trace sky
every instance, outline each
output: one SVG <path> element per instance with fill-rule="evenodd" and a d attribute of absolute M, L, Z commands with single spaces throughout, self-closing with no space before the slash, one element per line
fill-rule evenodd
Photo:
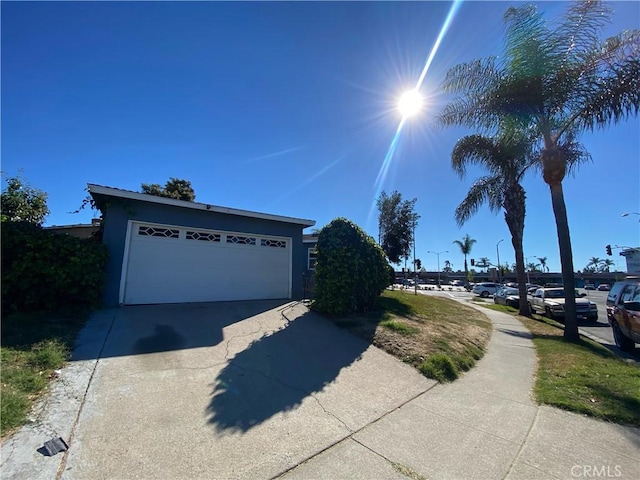
<path fill-rule="evenodd" d="M 381 191 L 399 191 L 405 199 L 417 198 L 416 256 L 427 270 L 437 270 L 438 255 L 441 269 L 447 259 L 455 270 L 463 269 L 463 256 L 453 241 L 468 235 L 477 240 L 470 257 L 513 263 L 515 258 L 503 213 L 492 213 L 486 206 L 460 228 L 454 220 L 454 211 L 482 170 L 472 168 L 463 180 L 452 171 L 450 156 L 456 140 L 476 130 L 438 127 L 434 119 L 450 98 L 439 89 L 447 70 L 459 63 L 502 53 L 503 13 L 513 2 L 463 2 L 443 30 L 452 2 L 1 2 L 1 167 L 4 177 L 19 174 L 34 187 L 47 192 L 50 212 L 45 225 L 88 223 L 96 214 L 88 209 L 73 215 L 85 196 L 87 182 L 139 192 L 141 183 L 165 183 L 170 176 L 190 180 L 198 202 L 314 220 L 318 229 L 337 217 L 347 217 L 377 239 L 377 211 L 374 203 Z M 572 241 L 574 270 L 582 270 L 592 257 L 611 258 L 621 272 L 627 267 L 616 246 L 640 246 L 640 215 L 621 216 L 627 212 L 640 212 L 640 118 L 635 117 L 579 138 L 593 157 L 563 184 Z M 551 271 L 560 271 L 559 251 L 549 189 L 534 171 L 522 182 L 528 196 L 523 248 L 529 264 L 544 256 Z M 389 163 L 382 168 L 401 120 L 397 107 L 399 95 L 416 85 L 430 55 L 431 61 L 420 88 L 427 101 L 421 114 L 406 120 Z M 612 2 L 615 13 L 603 36 L 640 27 L 640 2 Z M 565 10 L 566 2 L 538 2 L 539 8 L 550 22 Z M 613 257 L 606 257 L 605 245 L 614 245 Z"/>

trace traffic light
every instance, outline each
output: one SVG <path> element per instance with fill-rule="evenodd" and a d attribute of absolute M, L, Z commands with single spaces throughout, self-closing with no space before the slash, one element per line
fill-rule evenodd
<path fill-rule="evenodd" d="M 606 251 L 607 255 L 611 256 L 612 254 L 612 252 L 611 245 L 606 245 Z"/>
<path fill-rule="evenodd" d="M 471 266 L 475 266 L 475 261 L 473 258 L 470 260 Z"/>
<path fill-rule="evenodd" d="M 415 259 L 415 265 L 416 270 L 420 270 L 422 266 L 421 264 L 421 260 L 419 259 Z"/>

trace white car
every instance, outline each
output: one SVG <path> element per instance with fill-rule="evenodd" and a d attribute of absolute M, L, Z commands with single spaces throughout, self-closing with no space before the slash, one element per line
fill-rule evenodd
<path fill-rule="evenodd" d="M 484 282 L 480 283 L 476 283 L 471 292 L 483 298 L 486 298 L 490 296 L 495 294 L 497 290 L 500 285 L 495 283 L 489 282 Z"/>

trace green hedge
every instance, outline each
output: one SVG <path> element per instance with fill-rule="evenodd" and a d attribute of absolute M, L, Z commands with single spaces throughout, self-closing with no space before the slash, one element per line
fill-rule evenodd
<path fill-rule="evenodd" d="M 352 222 L 344 218 L 337 218 L 321 230 L 318 236 L 315 281 L 315 298 L 311 308 L 321 312 L 334 315 L 342 315 L 352 313 L 365 312 L 371 309 L 380 293 L 391 283 L 394 275 L 383 251 L 370 236 Z"/>
<path fill-rule="evenodd" d="M 16 311 L 25 312 L 55 312 L 76 311 L 101 306 L 105 277 L 104 273 L 107 259 L 106 247 L 96 240 L 79 238 L 50 232 L 32 224 L 20 222 L 2 222 L 1 240 L 2 266 L 2 301 L 3 315 Z"/>

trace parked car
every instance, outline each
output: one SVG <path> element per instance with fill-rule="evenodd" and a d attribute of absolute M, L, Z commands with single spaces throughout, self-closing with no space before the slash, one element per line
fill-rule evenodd
<path fill-rule="evenodd" d="M 494 283 L 490 282 L 482 282 L 474 285 L 472 292 L 473 293 L 483 298 L 486 298 L 496 293 L 499 284 Z"/>
<path fill-rule="evenodd" d="M 610 291 L 610 287 L 609 284 L 599 284 L 597 288 L 598 291 Z"/>
<path fill-rule="evenodd" d="M 517 288 L 516 288 L 506 286 L 498 288 L 498 289 L 494 296 L 494 303 L 509 306 L 515 308 L 519 308 L 519 292 Z"/>
<path fill-rule="evenodd" d="M 585 290 L 596 290 L 596 288 L 594 284 L 585 284 L 584 287 Z"/>
<path fill-rule="evenodd" d="M 615 342 L 618 347 L 625 351 L 630 351 L 634 349 L 636 343 L 640 343 L 640 278 L 636 277 L 628 277 L 626 280 L 615 283 L 608 294 L 606 302 L 607 316 L 608 321 L 612 329 Z"/>
<path fill-rule="evenodd" d="M 561 321 L 565 318 L 565 313 L 564 309 L 565 301 L 564 288 L 538 288 L 534 294 L 528 296 L 529 305 L 532 312 L 543 314 L 549 318 Z M 598 315 L 597 304 L 583 297 L 587 294 L 581 294 L 575 289 L 576 307 L 576 312 L 579 317 L 584 317 L 592 321 L 597 321 Z"/>
<path fill-rule="evenodd" d="M 527 285 L 527 294 L 529 295 L 533 295 L 537 289 L 542 288 L 540 285 L 528 284 Z"/>

